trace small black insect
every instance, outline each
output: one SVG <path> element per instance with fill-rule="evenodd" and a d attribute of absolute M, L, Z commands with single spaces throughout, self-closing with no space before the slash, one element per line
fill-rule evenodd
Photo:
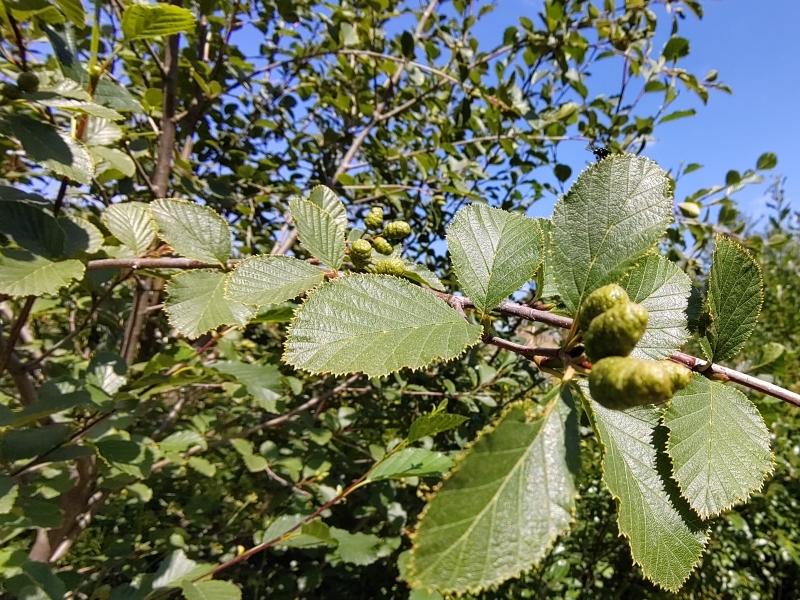
<path fill-rule="evenodd" d="M 609 156 L 611 152 L 607 147 L 601 146 L 593 146 L 589 148 L 594 155 L 596 160 L 599 161 Z"/>

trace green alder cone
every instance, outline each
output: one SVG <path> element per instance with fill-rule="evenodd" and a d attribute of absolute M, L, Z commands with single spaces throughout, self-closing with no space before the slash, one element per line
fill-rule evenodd
<path fill-rule="evenodd" d="M 584 337 L 584 344 L 587 355 L 593 362 L 609 356 L 626 356 L 630 354 L 644 333 L 648 323 L 648 311 L 639 304 L 628 302 L 614 307 L 593 319 Z"/>
<path fill-rule="evenodd" d="M 582 329 L 586 330 L 594 318 L 616 306 L 621 304 L 625 304 L 631 302 L 627 293 L 621 286 L 614 284 L 608 284 L 594 291 L 586 297 L 581 308 L 579 316 L 579 322 Z"/>
<path fill-rule="evenodd" d="M 355 260 L 366 260 L 370 258 L 372 251 L 372 245 L 366 240 L 360 239 L 353 242 L 351 246 L 351 257 Z"/>
<path fill-rule="evenodd" d="M 387 224 L 384 230 L 384 236 L 390 239 L 395 239 L 399 240 L 408 237 L 411 233 L 411 226 L 405 221 L 394 221 Z"/>
<path fill-rule="evenodd" d="M 364 219 L 364 223 L 367 228 L 372 230 L 376 230 L 380 228 L 383 224 L 383 210 L 378 207 L 374 207 L 370 209 L 368 215 Z"/>
<path fill-rule="evenodd" d="M 589 379 L 589 386 L 592 398 L 609 409 L 620 410 L 647 404 L 659 404 L 671 399 L 676 392 L 691 382 L 691 371 L 670 361 L 655 361 L 630 357 L 612 356 L 600 360 L 594 363 Z"/>
<path fill-rule="evenodd" d="M 398 276 L 403 276 L 406 270 L 404 260 L 397 258 L 384 258 L 376 261 L 373 266 L 373 272 L 377 274 L 393 275 Z"/>
<path fill-rule="evenodd" d="M 38 90 L 40 82 L 38 77 L 34 72 L 27 71 L 20 74 L 17 79 L 17 84 L 20 89 L 25 92 L 35 92 Z"/>
<path fill-rule="evenodd" d="M 394 249 L 391 243 L 384 238 L 379 236 L 372 239 L 372 244 L 377 252 L 384 255 L 390 255 Z"/>

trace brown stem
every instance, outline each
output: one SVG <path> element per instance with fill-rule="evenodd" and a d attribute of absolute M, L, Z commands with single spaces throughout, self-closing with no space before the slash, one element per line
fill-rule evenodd
<path fill-rule="evenodd" d="M 155 258 L 144 258 L 100 259 L 90 260 L 86 266 L 87 270 L 111 269 L 175 269 L 221 268 L 219 264 L 205 262 L 192 259 L 167 257 Z"/>
<path fill-rule="evenodd" d="M 496 336 L 486 335 L 482 339 L 483 343 L 493 345 L 499 348 L 511 351 L 519 355 L 532 359 L 537 356 L 544 357 L 558 357 L 561 352 L 560 348 L 538 347 L 532 347 L 517 343 Z"/>
<path fill-rule="evenodd" d="M 20 66 L 23 70 L 27 70 L 27 54 L 23 36 L 22 35 L 16 20 L 13 15 L 10 7 L 4 9 L 5 10 L 9 25 L 11 26 L 19 52 L 20 58 Z"/>
<path fill-rule="evenodd" d="M 711 364 L 710 371 L 726 377 L 731 381 L 794 405 L 800 407 L 800 394 L 785 389 L 757 378 L 717 364 Z M 89 261 L 87 269 L 116 267 L 129 268 L 137 264 L 153 268 L 220 268 L 220 266 L 200 262 L 177 258 L 154 258 L 152 259 L 105 259 Z M 570 329 L 573 325 L 573 319 L 547 311 L 504 300 L 495 310 L 502 315 L 520 317 L 524 319 L 543 323 L 557 328 Z M 708 370 L 707 362 L 687 354 L 676 352 L 669 358 L 698 372 Z M 462 309 L 475 307 L 469 298 L 434 290 L 428 290 L 452 306 L 458 305 Z M 530 348 L 522 346 L 529 354 Z"/>
<path fill-rule="evenodd" d="M 20 336 L 22 330 L 29 316 L 36 298 L 35 296 L 28 296 L 25 301 L 22 308 L 13 325 L 9 333 L 8 339 L 4 345 L 0 354 L 0 376 L 4 372 L 9 363 L 16 344 Z"/>
<path fill-rule="evenodd" d="M 174 35 L 169 37 L 165 47 L 164 60 L 166 71 L 162 85 L 163 89 L 162 115 L 156 166 L 152 179 L 153 188 L 158 196 L 165 197 L 168 192 L 176 134 L 176 127 L 174 119 L 176 108 L 176 95 L 178 72 L 179 46 L 179 35 Z M 172 4 L 181 5 L 180 0 L 173 0 Z"/>
<path fill-rule="evenodd" d="M 800 408 L 800 394 L 798 394 L 761 379 L 718 364 L 713 363 L 709 366 L 708 361 L 680 352 L 675 352 L 670 356 L 671 360 L 698 372 L 708 372 L 721 376 L 727 380 L 745 387 L 782 400 Z"/>
<path fill-rule="evenodd" d="M 323 504 L 295 525 L 276 537 L 252 547 L 241 554 L 217 566 L 209 573 L 205 573 L 194 580 L 195 581 L 210 575 L 215 576 L 221 572 L 235 565 L 240 563 L 282 541 L 289 535 L 317 518 L 324 512 L 331 507 L 337 504 L 346 498 L 353 492 L 360 487 L 369 474 L 369 471 L 353 482 L 338 494 Z"/>

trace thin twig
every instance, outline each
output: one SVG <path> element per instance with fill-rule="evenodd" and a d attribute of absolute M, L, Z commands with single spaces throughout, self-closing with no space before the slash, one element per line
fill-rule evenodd
<path fill-rule="evenodd" d="M 0 376 L 4 372 L 9 362 L 22 330 L 29 316 L 36 299 L 35 296 L 28 296 L 25 301 L 22 308 L 13 325 L 9 333 L 8 339 L 4 345 L 0 354 Z"/>

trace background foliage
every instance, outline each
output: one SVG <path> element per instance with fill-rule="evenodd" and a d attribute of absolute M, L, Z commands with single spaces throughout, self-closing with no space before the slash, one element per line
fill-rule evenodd
<path fill-rule="evenodd" d="M 249 326 L 205 333 L 238 316 L 236 304 L 222 302 L 234 316 L 204 313 L 205 322 L 182 325 L 158 307 L 165 299 L 201 303 L 212 272 L 183 273 L 162 291 L 164 270 L 82 269 L 86 259 L 168 255 L 169 248 L 155 244 L 154 225 L 174 227 L 172 247 L 186 258 L 214 263 L 266 252 L 307 257 L 287 223 L 290 210 L 315 211 L 312 200 L 289 202 L 323 182 L 342 198 L 350 221 L 360 223 L 370 206 L 384 206 L 387 219 L 406 219 L 414 234 L 403 245 L 403 257 L 428 266 L 450 290 L 458 287 L 445 254 L 445 228 L 465 202 L 478 199 L 516 213 L 534 212 L 537 201 L 560 194 L 574 173 L 558 159 L 562 144 L 604 144 L 617 151 L 643 152 L 658 128 L 691 115 L 680 100 L 726 90 L 715 72 L 694 75 L 681 66 L 690 45 L 680 35 L 680 21 L 703 15 L 699 2 L 600 2 L 547 0 L 531 18 L 510 24 L 497 48 L 479 44 L 476 31 L 490 3 L 201 1 L 169 6 L 19 0 L 2 3 L 2 76 L 7 83 L 0 118 L 2 151 L 3 329 L 0 457 L 5 475 L 0 479 L 0 563 L 7 592 L 25 597 L 120 597 L 178 581 L 202 563 L 219 563 L 280 533 L 346 488 L 407 434 L 412 423 L 447 400 L 447 411 L 464 417 L 458 428 L 423 440 L 424 448 L 447 453 L 463 448 L 503 406 L 541 391 L 544 378 L 530 361 L 493 347 L 477 346 L 458 361 L 379 379 L 303 375 L 278 362 L 293 304 L 269 298 Z M 382 480 L 354 491 L 345 504 L 323 512 L 330 538 L 308 532 L 221 573 L 248 597 L 403 597 L 409 594 L 399 575 L 410 530 L 436 477 L 423 472 L 400 480 Z M 715 232 L 736 233 L 759 257 L 767 287 L 761 326 L 730 363 L 792 388 L 797 379 L 799 225 L 775 181 L 771 222 L 748 225 L 736 211 L 735 194 L 777 164 L 774 155 L 763 154 L 750 169 L 731 170 L 719 186 L 683 194 L 664 249 L 679 268 L 702 281 L 708 271 Z M 796 415 L 775 400 L 758 403 L 774 435 L 776 471 L 760 496 L 712 522 L 714 546 L 683 591 L 698 597 L 794 597 L 798 572 Z M 632 568 L 629 548 L 617 533 L 613 501 L 598 483 L 600 449 L 583 423 L 583 466 L 576 532 L 560 541 L 533 572 L 484 595 L 491 597 L 661 595 Z M 540 341 L 547 333 L 513 321 L 497 326 L 507 336 Z M 597 89 L 592 74 L 607 66 L 620 72 L 619 89 Z M 33 71 L 40 81 L 37 92 L 12 87 L 23 71 Z M 21 198 L 48 209 L 21 216 L 8 214 Z M 167 196 L 193 200 L 182 208 L 156 200 Z M 669 172 L 675 182 L 696 167 L 689 163 Z M 223 215 L 217 226 L 198 202 Z M 234 229 L 233 245 L 222 232 L 226 224 Z M 36 220 L 52 213 L 59 226 Z M 450 467 L 445 455 L 433 474 Z M 219 597 L 237 597 L 223 587 Z"/>

